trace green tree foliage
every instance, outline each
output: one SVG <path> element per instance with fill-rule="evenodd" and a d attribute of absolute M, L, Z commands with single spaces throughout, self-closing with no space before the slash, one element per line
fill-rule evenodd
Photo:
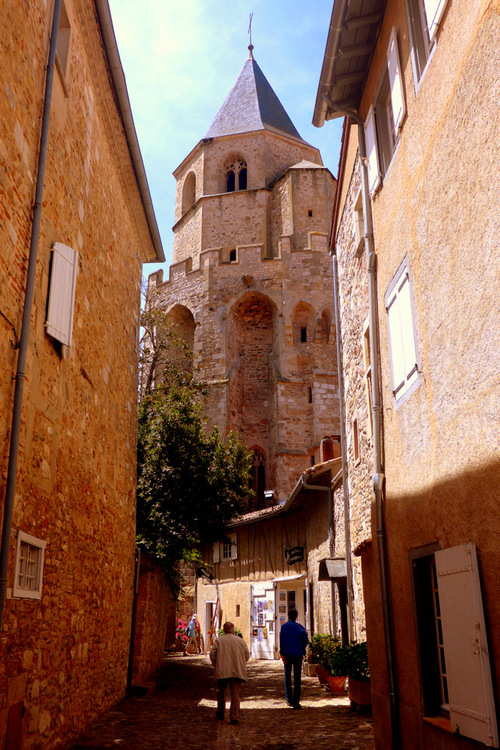
<path fill-rule="evenodd" d="M 179 352 L 183 345 L 162 315 L 162 310 L 143 314 L 144 330 L 149 332 L 150 341 L 143 342 L 141 353 L 141 393 L 139 407 L 138 441 L 137 544 L 160 562 L 175 585 L 178 561 L 190 561 L 201 544 L 224 539 L 226 525 L 240 513 L 249 494 L 248 479 L 252 454 L 242 444 L 238 436 L 230 433 L 224 442 L 217 428 L 207 431 L 203 413 L 203 385 L 195 382 L 189 373 L 178 368 Z"/>

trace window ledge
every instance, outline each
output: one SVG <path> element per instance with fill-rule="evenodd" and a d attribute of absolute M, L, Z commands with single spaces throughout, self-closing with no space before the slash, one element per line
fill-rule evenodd
<path fill-rule="evenodd" d="M 430 725 L 449 733 L 453 735 L 453 732 L 450 719 L 440 716 L 434 717 L 423 717 L 423 722 Z"/>

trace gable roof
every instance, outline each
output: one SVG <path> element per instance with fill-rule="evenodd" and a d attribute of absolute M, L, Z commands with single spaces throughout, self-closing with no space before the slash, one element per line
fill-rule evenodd
<path fill-rule="evenodd" d="M 205 137 L 210 138 L 249 132 L 265 129 L 280 133 L 301 140 L 302 139 L 275 93 L 253 57 L 250 48 L 250 54 L 244 65 L 240 74 L 214 119 Z"/>

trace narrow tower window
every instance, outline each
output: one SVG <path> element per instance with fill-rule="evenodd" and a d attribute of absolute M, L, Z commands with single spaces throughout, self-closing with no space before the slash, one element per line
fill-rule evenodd
<path fill-rule="evenodd" d="M 232 156 L 226 161 L 225 168 L 225 182 L 226 192 L 232 192 L 247 189 L 247 166 L 246 162 L 242 157 L 236 156 Z"/>

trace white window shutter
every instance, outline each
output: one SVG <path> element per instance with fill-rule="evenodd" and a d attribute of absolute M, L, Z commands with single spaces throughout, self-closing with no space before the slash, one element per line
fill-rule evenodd
<path fill-rule="evenodd" d="M 221 543 L 217 542 L 213 544 L 213 562 L 215 563 L 220 561 L 220 544 Z"/>
<path fill-rule="evenodd" d="M 452 730 L 490 746 L 498 747 L 498 736 L 487 639 L 484 618 L 475 543 L 469 543 L 435 552 L 436 567 L 443 632 L 443 641 L 448 682 L 449 705 Z"/>
<path fill-rule="evenodd" d="M 427 21 L 428 30 L 430 41 L 432 41 L 436 34 L 448 0 L 423 0 L 424 4 Z"/>
<path fill-rule="evenodd" d="M 402 71 L 400 63 L 397 39 L 396 29 L 393 27 L 387 54 L 388 71 L 395 132 L 399 131 L 406 113 L 406 107 L 404 91 Z"/>
<path fill-rule="evenodd" d="M 388 302 L 387 307 L 389 336 L 389 340 L 391 356 L 391 364 L 393 379 L 393 391 L 396 398 L 399 391 L 404 385 L 406 380 L 405 373 L 405 361 L 402 334 L 401 326 L 400 305 L 399 298 L 395 289 Z"/>
<path fill-rule="evenodd" d="M 67 346 L 71 346 L 72 338 L 75 293 L 78 264 L 78 252 L 68 246 L 61 243 L 54 243 L 52 250 L 52 261 L 47 319 L 45 325 L 48 334 Z"/>
<path fill-rule="evenodd" d="M 381 180 L 381 176 L 377 148 L 376 127 L 373 105 L 369 111 L 365 121 L 365 134 L 366 150 L 368 166 L 368 185 L 370 194 L 372 197 L 379 185 Z"/>
<path fill-rule="evenodd" d="M 237 559 L 237 536 L 235 533 L 230 535 L 231 543 L 231 559 L 233 560 Z"/>
<path fill-rule="evenodd" d="M 405 378 L 408 380 L 417 373 L 417 360 L 411 298 L 409 277 L 406 271 L 404 277 L 398 288 L 399 304 L 398 309 L 400 317 L 402 343 L 404 362 Z"/>

